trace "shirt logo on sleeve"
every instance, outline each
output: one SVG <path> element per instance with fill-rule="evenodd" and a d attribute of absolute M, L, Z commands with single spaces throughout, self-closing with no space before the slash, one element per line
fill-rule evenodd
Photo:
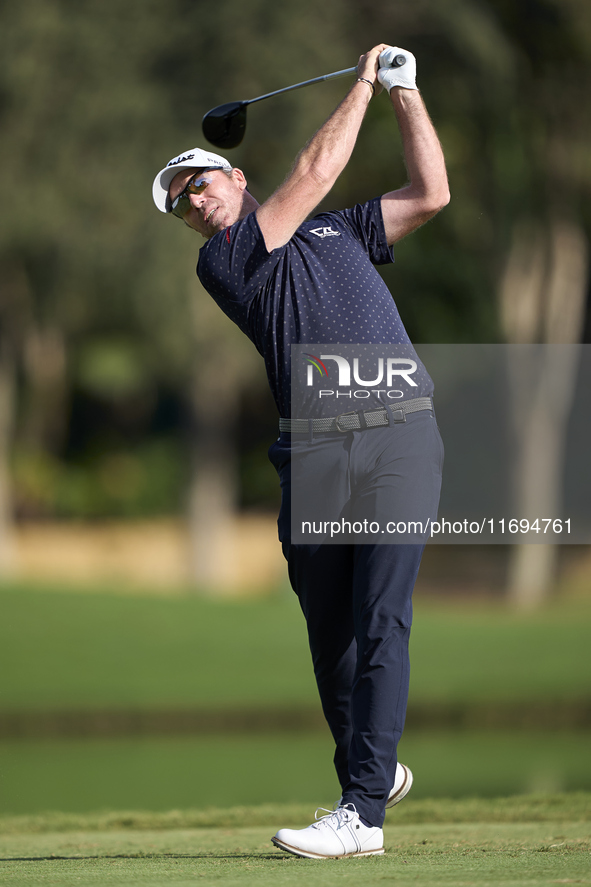
<path fill-rule="evenodd" d="M 320 227 L 315 229 L 311 229 L 311 233 L 321 238 L 332 236 L 341 236 L 340 232 L 335 231 L 330 227 Z"/>

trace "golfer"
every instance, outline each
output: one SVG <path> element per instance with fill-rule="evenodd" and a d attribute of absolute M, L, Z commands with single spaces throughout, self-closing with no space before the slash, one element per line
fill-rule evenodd
<path fill-rule="evenodd" d="M 381 345 L 412 348 L 391 294 L 374 266 L 393 261 L 392 245 L 430 219 L 450 201 L 442 148 L 416 86 L 415 57 L 407 51 L 381 43 L 359 58 L 357 79 L 339 106 L 299 154 L 285 182 L 261 205 L 248 190 L 245 174 L 217 154 L 196 147 L 171 160 L 154 180 L 153 197 L 159 210 L 176 215 L 207 240 L 200 251 L 197 272 L 206 291 L 253 342 L 264 359 L 269 383 L 280 413 L 280 435 L 269 451 L 283 488 L 278 528 L 292 583 L 306 619 L 315 674 L 325 716 L 335 740 L 335 766 L 343 793 L 337 805 L 302 830 L 281 828 L 272 840 L 277 847 L 308 859 L 382 854 L 384 809 L 398 802 L 409 791 L 413 774 L 397 761 L 397 745 L 404 727 L 409 681 L 408 643 L 412 616 L 412 594 L 424 546 L 425 537 L 391 544 L 293 544 L 290 530 L 291 466 L 304 452 L 333 470 L 338 508 L 348 508 L 347 497 L 353 486 L 380 511 L 387 505 L 422 503 L 423 515 L 436 516 L 441 481 L 442 447 L 432 408 L 432 383 L 424 370 L 399 402 L 374 403 L 344 418 L 342 409 L 320 419 L 291 415 L 291 347 L 308 343 Z M 349 162 L 369 102 L 383 87 L 388 91 L 402 139 L 409 184 L 349 209 L 308 218 Z M 392 68 L 393 59 L 402 54 L 405 64 Z"/>

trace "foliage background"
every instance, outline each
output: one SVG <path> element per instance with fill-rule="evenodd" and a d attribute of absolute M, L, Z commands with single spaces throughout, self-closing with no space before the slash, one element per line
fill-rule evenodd
<path fill-rule="evenodd" d="M 232 506 L 276 507 L 275 483 L 264 461 L 276 420 L 257 356 L 201 291 L 193 273 L 199 238 L 156 212 L 149 193 L 153 176 L 171 155 L 202 141 L 199 120 L 210 107 L 354 64 L 359 54 L 380 40 L 410 47 L 418 59 L 419 83 L 443 142 L 450 173 L 452 203 L 440 217 L 397 248 L 398 264 L 383 271 L 414 341 L 498 341 L 504 338 L 496 306 L 499 282 L 518 224 L 535 223 L 544 231 L 558 214 L 589 232 L 589 116 L 584 111 L 590 83 L 591 16 L 584 0 L 419 0 L 415 4 L 301 0 L 288 6 L 264 0 L 222 0 L 213 7 L 198 0 L 4 0 L 0 6 L 0 180 L 4 209 L 0 230 L 1 460 L 11 454 L 13 497 L 2 509 L 21 518 L 134 516 L 177 512 L 186 506 L 196 480 L 195 453 L 204 422 L 199 396 L 212 363 L 226 367 L 228 404 L 255 419 L 247 433 L 223 429 Z M 281 181 L 298 149 L 322 122 L 347 88 L 338 80 L 251 107 L 244 144 L 230 152 L 232 162 L 246 170 L 254 194 L 262 200 Z M 372 102 L 354 156 L 325 203 L 333 208 L 348 205 L 405 183 L 398 133 L 385 95 Z"/>
<path fill-rule="evenodd" d="M 276 509 L 279 491 L 265 452 L 276 431 L 276 416 L 258 355 L 202 291 L 194 273 L 200 238 L 153 207 L 150 183 L 169 158 L 201 142 L 200 119 L 209 108 L 349 66 L 374 43 L 389 42 L 411 49 L 418 59 L 418 81 L 440 135 L 448 163 L 452 202 L 441 215 L 397 247 L 397 264 L 382 270 L 415 342 L 519 342 L 502 312 L 507 267 L 518 268 L 523 291 L 533 292 L 533 340 L 553 341 L 543 309 L 543 282 L 552 274 L 557 223 L 584 249 L 589 240 L 591 8 L 586 0 L 420 0 L 375 5 L 364 0 L 295 0 L 291 4 L 254 0 L 0 0 L 0 459 L 0 572 L 8 569 L 13 521 L 130 519 L 185 514 L 192 530 L 195 579 L 205 588 L 214 575 L 202 566 L 222 564 L 214 529 L 229 554 L 224 520 L 239 509 Z M 259 610 L 218 603 L 207 618 L 208 601 L 117 598 L 2 586 L 2 624 L 6 634 L 0 721 L 14 728 L 20 709 L 67 711 L 78 706 L 136 710 L 176 703 L 189 706 L 236 686 L 235 673 L 264 698 L 263 674 L 280 682 L 270 706 L 282 699 L 288 677 L 316 707 L 301 620 L 294 600 L 278 594 Z M 192 781 L 182 785 L 186 757 L 175 771 L 175 738 L 21 740 L 6 728 L 1 771 L 8 812 L 108 803 L 164 807 L 210 797 L 220 797 L 218 776 L 231 758 L 237 779 L 226 779 L 223 799 L 253 798 L 253 784 L 316 803 L 317 783 L 298 786 L 305 769 L 332 781 L 330 741 L 321 736 L 290 739 L 301 766 L 282 767 L 285 735 L 187 739 Z M 543 629 L 533 642 L 525 620 L 515 627 L 503 609 L 458 632 L 458 611 L 426 621 L 418 660 L 426 707 L 445 700 L 445 688 L 433 689 L 433 677 L 453 672 L 462 701 L 483 701 L 483 682 L 497 700 L 530 703 L 542 696 L 550 709 L 572 695 L 578 712 L 588 713 L 582 641 L 589 620 L 574 608 L 571 630 L 558 636 L 556 612 L 542 613 Z M 559 724 L 552 735 L 534 724 L 538 745 L 530 732 L 457 737 L 422 734 L 409 739 L 428 793 L 499 792 L 496 776 L 509 763 L 526 773 L 519 790 L 571 790 L 583 771 L 590 786 L 584 733 Z M 334 81 L 251 107 L 246 139 L 231 155 L 232 163 L 245 169 L 254 196 L 262 200 L 281 182 L 297 152 L 345 93 L 347 81 Z M 324 204 L 341 208 L 404 184 L 406 176 L 392 111 L 384 95 L 373 100 L 351 161 Z M 458 592 L 450 579 L 459 551 L 431 572 L 434 584 Z M 589 310 L 579 312 L 573 340 L 590 341 Z M 472 551 L 470 564 L 486 562 L 488 590 L 497 564 Z M 240 641 L 220 652 L 220 640 L 231 625 Z M 290 623 L 271 614 L 273 606 L 290 607 Z M 207 397 L 220 376 L 216 413 Z M 269 770 L 262 747 L 271 749 L 278 766 Z M 141 792 L 154 783 L 163 789 L 158 798 Z M 98 775 L 92 792 L 82 779 L 92 771 Z M 537 663 L 555 663 L 552 679 Z M 588 597 L 588 569 L 578 591 Z M 74 793 L 59 799 L 56 782 Z M 530 676 L 523 685 L 512 682 L 515 673 Z M 217 769 L 206 765 L 217 745 Z M 266 646 L 260 628 L 265 618 L 269 627 Z M 236 695 L 223 697 L 232 710 Z"/>

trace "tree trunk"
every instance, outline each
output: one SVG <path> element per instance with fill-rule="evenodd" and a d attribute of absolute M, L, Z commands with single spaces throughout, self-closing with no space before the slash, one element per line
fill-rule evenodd
<path fill-rule="evenodd" d="M 58 453 L 62 447 L 66 431 L 67 420 L 66 411 L 67 390 L 66 371 L 66 353 L 63 332 L 52 326 L 41 327 L 30 325 L 24 334 L 23 363 L 26 374 L 26 382 L 19 426 L 18 442 L 28 450 L 36 451 L 41 450 Z"/>
<path fill-rule="evenodd" d="M 560 345 L 567 347 L 536 348 L 511 355 L 509 370 L 509 392 L 516 445 L 514 488 L 515 516 L 531 520 L 560 517 L 564 448 L 578 365 L 578 349 L 568 344 L 580 342 L 588 274 L 587 243 L 580 226 L 565 222 L 557 222 L 547 231 L 538 226 L 521 224 L 516 227 L 513 243 L 501 289 L 501 313 L 508 343 L 541 343 Z M 557 554 L 555 544 L 526 544 L 514 545 L 511 550 L 508 580 L 508 598 L 517 607 L 532 608 L 540 604 L 549 594 L 555 581 Z M 532 543 L 539 536 L 531 535 Z"/>
<path fill-rule="evenodd" d="M 4 578 L 10 575 L 14 568 L 13 522 L 12 513 L 9 462 L 12 434 L 14 403 L 14 368 L 12 358 L 8 348 L 4 347 L 0 344 L 0 578 Z"/>
<path fill-rule="evenodd" d="M 201 370 L 192 395 L 192 403 L 195 426 L 194 464 L 189 493 L 189 525 L 191 560 L 191 579 L 202 590 L 219 593 L 231 590 L 236 575 L 235 526 L 237 503 L 237 455 L 234 440 L 234 430 L 238 403 L 237 382 L 232 373 L 220 373 L 215 371 L 220 365 L 216 362 Z"/>

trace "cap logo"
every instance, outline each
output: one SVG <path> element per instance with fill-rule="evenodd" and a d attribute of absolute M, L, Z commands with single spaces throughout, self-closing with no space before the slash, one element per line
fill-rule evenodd
<path fill-rule="evenodd" d="M 178 164 L 187 160 L 193 159 L 195 155 L 193 154 L 184 155 L 179 157 L 172 160 L 167 164 L 167 168 Z"/>

